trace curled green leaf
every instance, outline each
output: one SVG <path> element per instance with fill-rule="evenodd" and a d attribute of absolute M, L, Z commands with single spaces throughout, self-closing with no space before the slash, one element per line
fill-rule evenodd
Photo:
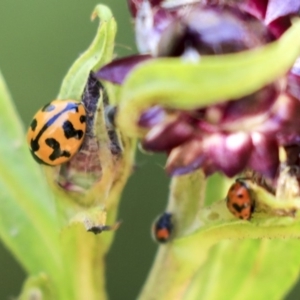
<path fill-rule="evenodd" d="M 143 111 L 154 105 L 159 105 L 171 108 L 184 110 L 193 109 L 222 102 L 226 99 L 236 99 L 255 91 L 285 74 L 292 65 L 300 53 L 300 42 L 299 38 L 300 22 L 296 22 L 280 39 L 261 48 L 238 53 L 216 56 L 204 56 L 196 63 L 176 58 L 163 58 L 149 61 L 138 66 L 128 77 L 123 86 L 119 111 L 118 123 L 121 128 L 133 136 L 140 134 L 137 124 L 139 117 Z"/>
<path fill-rule="evenodd" d="M 97 5 L 92 14 L 92 21 L 97 17 L 101 20 L 95 37 L 89 48 L 76 60 L 68 72 L 63 81 L 58 97 L 58 99 L 69 99 L 80 100 L 90 71 L 98 68 L 107 62 L 111 60 L 113 52 L 115 35 L 116 33 L 116 23 L 109 8 L 104 5 Z"/>
<path fill-rule="evenodd" d="M 246 239 L 248 240 L 229 241 L 229 240 L 221 242 L 210 249 L 206 260 L 196 272 L 186 290 L 183 299 L 188 300 L 205 300 L 231 299 L 235 300 L 242 299 L 248 300 L 253 299 L 265 300 L 263 299 L 282 299 L 291 287 L 296 282 L 298 275 L 298 266 L 300 262 L 299 254 L 300 244 L 298 240 L 254 240 Z"/>

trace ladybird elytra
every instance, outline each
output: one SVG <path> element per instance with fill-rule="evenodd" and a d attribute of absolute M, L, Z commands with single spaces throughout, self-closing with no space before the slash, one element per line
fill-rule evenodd
<path fill-rule="evenodd" d="M 52 166 L 61 164 L 71 159 L 74 154 L 78 151 L 83 141 L 86 130 L 86 113 L 83 103 L 73 100 L 55 100 L 46 105 L 35 114 L 27 132 L 27 140 L 31 153 L 35 160 L 41 163 Z"/>
<path fill-rule="evenodd" d="M 172 214 L 167 212 L 165 212 L 157 218 L 153 225 L 152 230 L 152 235 L 155 241 L 159 242 L 160 243 L 165 243 L 169 241 L 171 239 L 174 227 L 172 219 Z"/>
<path fill-rule="evenodd" d="M 226 199 L 226 204 L 229 211 L 235 216 L 241 219 L 248 220 L 250 219 L 254 210 L 254 202 L 252 194 L 246 183 L 242 180 L 240 179 L 236 179 L 236 183 L 232 184 L 228 192 Z"/>

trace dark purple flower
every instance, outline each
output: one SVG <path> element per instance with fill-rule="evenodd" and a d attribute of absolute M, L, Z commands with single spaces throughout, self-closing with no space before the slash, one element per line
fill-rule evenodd
<path fill-rule="evenodd" d="M 283 146 L 288 153 L 296 153 L 300 147 L 300 65 L 298 61 L 284 79 L 270 84 L 251 94 L 237 100 L 227 99 L 219 104 L 188 111 L 173 110 L 171 106 L 167 108 L 157 105 L 152 107 L 142 113 L 137 124 L 146 131 L 142 144 L 146 150 L 167 152 L 168 156 L 166 167 L 167 172 L 172 175 L 179 175 L 190 172 L 201 167 L 207 176 L 219 170 L 231 178 L 247 169 L 255 170 L 260 175 L 275 179 L 279 168 L 279 147 Z M 188 5 L 168 6 L 162 0 L 128 0 L 129 6 L 135 21 L 136 42 L 140 55 L 114 61 L 101 69 L 97 74 L 98 77 L 120 84 L 137 64 L 142 64 L 146 59 L 160 57 L 181 57 L 188 58 L 192 55 L 200 60 L 201 56 L 233 53 L 260 47 L 279 38 L 291 25 L 291 18 L 300 12 L 300 0 L 202 0 Z M 287 149 L 298 149 L 292 152 Z"/>

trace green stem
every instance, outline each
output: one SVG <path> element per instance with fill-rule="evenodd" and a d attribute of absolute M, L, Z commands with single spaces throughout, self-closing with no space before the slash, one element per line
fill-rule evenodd
<path fill-rule="evenodd" d="M 192 261 L 183 263 L 178 257 L 174 244 L 178 238 L 185 236 L 191 233 L 199 227 L 198 216 L 198 212 L 204 205 L 206 181 L 202 169 L 190 174 L 172 178 L 170 189 L 170 194 L 167 211 L 172 213 L 175 227 L 174 240 L 167 244 L 160 246 L 153 265 L 147 280 L 139 297 L 140 300 L 152 300 L 155 294 L 155 299 L 180 299 L 180 296 L 189 282 L 189 276 L 197 270 L 197 265 Z"/>

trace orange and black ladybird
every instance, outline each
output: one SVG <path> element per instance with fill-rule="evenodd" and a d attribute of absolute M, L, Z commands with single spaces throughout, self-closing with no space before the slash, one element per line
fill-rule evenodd
<path fill-rule="evenodd" d="M 38 111 L 34 117 L 27 132 L 27 139 L 32 155 L 37 162 L 52 166 L 61 164 L 71 159 L 74 154 L 78 151 L 83 141 L 86 130 L 86 113 L 84 105 L 80 102 L 73 100 L 54 100 Z"/>
<path fill-rule="evenodd" d="M 249 220 L 254 210 L 254 201 L 250 191 L 246 183 L 241 179 L 236 179 L 236 181 L 230 188 L 227 195 L 226 200 L 227 207 L 232 214 L 240 219 Z"/>
<path fill-rule="evenodd" d="M 172 220 L 172 214 L 167 212 L 165 212 L 157 218 L 153 225 L 152 229 L 152 233 L 154 240 L 160 243 L 165 243 L 167 242 L 171 239 L 174 227 Z"/>

